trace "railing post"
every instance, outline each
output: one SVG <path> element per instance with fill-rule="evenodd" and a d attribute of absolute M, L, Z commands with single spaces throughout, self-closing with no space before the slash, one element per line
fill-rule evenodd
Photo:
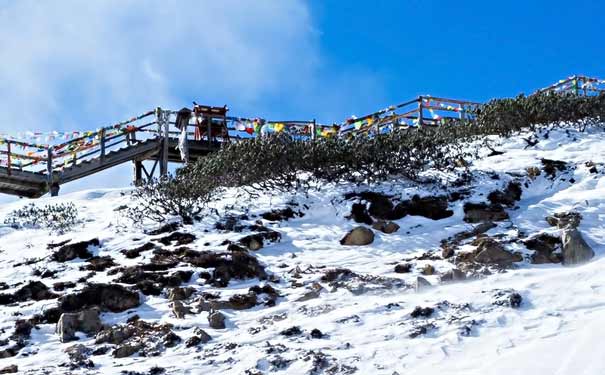
<path fill-rule="evenodd" d="M 47 168 L 48 178 L 47 180 L 48 188 L 52 197 L 57 196 L 58 196 L 59 190 L 59 186 L 57 182 L 56 185 L 54 181 L 53 170 L 53 153 L 52 155 L 53 148 L 49 147 L 47 151 Z"/>
<path fill-rule="evenodd" d="M 156 110 L 156 116 L 158 124 L 159 133 L 162 138 L 161 160 L 160 165 L 160 176 L 165 177 L 168 173 L 168 163 L 169 141 L 169 111 L 164 111 L 159 106 Z"/>
<path fill-rule="evenodd" d="M 12 165 L 11 156 L 11 145 L 10 141 L 7 140 L 7 161 L 8 175 L 11 176 L 11 163 Z"/>
<path fill-rule="evenodd" d="M 423 123 L 423 98 L 424 97 L 420 96 L 417 98 L 419 99 L 418 110 L 418 118 L 417 116 L 418 122 L 418 126 L 421 127 Z"/>
<path fill-rule="evenodd" d="M 100 137 L 100 158 L 101 162 L 104 160 L 105 156 L 105 129 L 101 129 L 99 133 Z"/>
<path fill-rule="evenodd" d="M 206 117 L 207 121 L 207 130 L 208 146 L 210 150 L 212 147 L 211 137 L 212 123 L 212 119 L 211 115 Z"/>

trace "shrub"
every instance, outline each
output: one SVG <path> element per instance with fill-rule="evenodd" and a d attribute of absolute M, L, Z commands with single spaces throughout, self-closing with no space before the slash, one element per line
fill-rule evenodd
<path fill-rule="evenodd" d="M 8 214 L 3 222 L 17 229 L 26 228 L 49 229 L 53 232 L 62 234 L 71 230 L 74 225 L 80 222 L 76 206 L 72 203 L 50 204 L 43 207 L 39 207 L 32 203 L 19 209 L 15 210 Z"/>
<path fill-rule="evenodd" d="M 429 169 L 448 171 L 467 165 L 463 160 L 477 155 L 464 146 L 474 139 L 489 135 L 510 136 L 515 132 L 541 125 L 561 126 L 573 123 L 582 130 L 588 125 L 605 121 L 605 95 L 594 97 L 584 97 L 573 95 L 541 94 L 527 97 L 522 95 L 512 99 L 497 99 L 480 106 L 473 120 L 450 119 L 442 126 L 403 130 L 371 137 L 360 135 L 348 138 L 323 138 L 312 141 L 301 141 L 282 134 L 248 140 L 227 145 L 218 152 L 207 156 L 179 170 L 176 175 L 140 187 L 132 194 L 139 204 L 128 212 L 132 218 L 147 218 L 161 222 L 168 216 L 181 216 L 185 222 L 191 222 L 221 189 L 231 187 L 242 188 L 251 194 L 261 191 L 295 192 L 307 189 L 311 182 L 324 183 L 355 182 L 373 183 L 396 177 L 418 181 L 421 174 Z"/>

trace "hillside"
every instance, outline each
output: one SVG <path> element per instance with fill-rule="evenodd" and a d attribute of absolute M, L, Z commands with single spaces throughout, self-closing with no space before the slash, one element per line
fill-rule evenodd
<path fill-rule="evenodd" d="M 128 190 L 92 190 L 34 201 L 38 205 L 73 202 L 81 220 L 63 235 L 40 228 L 0 227 L 0 370 L 16 364 L 19 373 L 232 374 L 604 374 L 605 359 L 600 340 L 605 331 L 605 134 L 599 126 L 582 132 L 570 128 L 515 135 L 509 139 L 490 137 L 491 147 L 474 144 L 465 147 L 479 147 L 481 157 L 468 166 L 468 172 L 439 173 L 440 184 L 396 180 L 371 186 L 340 184 L 309 191 L 308 196 L 260 193 L 256 198 L 231 189 L 194 225 L 163 227 L 134 225 L 123 213 L 132 202 Z M 347 240 L 371 242 L 360 246 L 340 244 L 347 233 L 356 227 L 371 228 L 358 231 Z M 30 202 L 24 201 L 0 207 L 1 219 Z"/>

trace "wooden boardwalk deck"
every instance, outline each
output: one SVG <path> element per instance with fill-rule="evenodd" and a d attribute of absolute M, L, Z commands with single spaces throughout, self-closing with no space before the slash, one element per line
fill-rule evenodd
<path fill-rule="evenodd" d="M 134 183 L 140 183 L 146 179 L 151 179 L 155 174 L 166 175 L 168 171 L 168 163 L 182 163 L 181 154 L 177 148 L 182 129 L 187 131 L 188 161 L 194 161 L 220 149 L 225 143 L 234 142 L 273 132 L 285 132 L 295 137 L 310 139 L 338 136 L 343 137 L 372 136 L 386 132 L 416 129 L 420 127 L 436 127 L 453 119 L 472 119 L 480 103 L 427 96 L 420 96 L 412 100 L 357 118 L 351 118 L 340 124 L 322 125 L 313 121 L 269 121 L 228 117 L 226 107 L 212 107 L 195 105 L 192 111 L 184 109 L 190 116 L 183 122 L 178 112 L 158 108 L 117 124 L 94 131 L 79 133 L 77 137 L 63 143 L 49 145 L 28 143 L 18 140 L 0 138 L 0 193 L 32 198 L 40 197 L 48 192 L 57 196 L 60 185 L 80 179 L 127 162 L 134 163 Z M 605 80 L 580 76 L 574 76 L 536 92 L 572 93 L 578 95 L 597 95 L 605 93 Z M 153 161 L 150 170 L 146 170 L 145 161 Z"/>

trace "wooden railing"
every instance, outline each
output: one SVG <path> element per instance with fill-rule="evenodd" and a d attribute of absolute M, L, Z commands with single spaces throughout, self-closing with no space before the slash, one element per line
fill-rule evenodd
<path fill-rule="evenodd" d="M 285 132 L 300 139 L 315 139 L 319 137 L 337 137 L 370 136 L 400 129 L 441 125 L 455 119 L 473 119 L 480 103 L 426 95 L 364 116 L 329 125 L 319 124 L 314 120 L 267 121 L 258 119 L 224 116 L 208 117 L 206 134 L 193 117 L 187 128 L 188 138 L 194 141 L 204 141 L 211 145 L 244 140 L 274 132 Z M 82 133 L 75 138 L 53 145 L 30 143 L 14 139 L 0 139 L 0 167 L 6 167 L 9 175 L 15 170 L 26 171 L 47 175 L 51 180 L 54 174 L 59 174 L 65 169 L 94 158 L 104 159 L 109 152 L 136 144 L 149 139 L 177 138 L 180 132 L 175 126 L 176 111 L 164 110 L 157 108 L 125 121 L 93 131 Z M 605 80 L 580 76 L 572 76 L 537 92 L 573 93 L 579 95 L 596 95 L 605 93 Z M 220 123 L 226 131 L 213 134 L 213 127 Z M 167 155 L 168 142 L 163 142 L 163 158 Z"/>

